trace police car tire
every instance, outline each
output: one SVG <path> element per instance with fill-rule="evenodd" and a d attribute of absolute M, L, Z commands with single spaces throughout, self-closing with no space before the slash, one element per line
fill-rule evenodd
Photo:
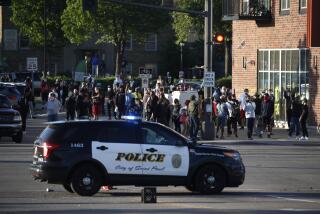
<path fill-rule="evenodd" d="M 213 165 L 207 165 L 200 169 L 197 174 L 195 184 L 196 189 L 202 194 L 216 194 L 221 192 L 224 188 L 226 184 L 226 176 L 224 171 L 219 166 Z M 215 178 L 214 185 L 208 184 L 207 180 L 208 176 L 212 176 Z"/>
<path fill-rule="evenodd" d="M 101 174 L 96 167 L 90 164 L 84 164 L 86 165 L 82 165 L 75 169 L 75 170 L 71 178 L 71 184 L 72 190 L 81 196 L 91 196 L 97 193 L 100 189 L 102 185 L 102 176 Z M 91 180 L 89 185 L 84 185 L 82 181 L 87 177 Z"/>
<path fill-rule="evenodd" d="M 12 140 L 16 143 L 21 143 L 22 141 L 23 135 L 22 131 L 19 131 L 16 135 L 12 136 Z"/>
<path fill-rule="evenodd" d="M 64 183 L 62 184 L 64 188 L 64 189 L 70 193 L 74 193 L 74 192 L 71 187 L 71 184 L 69 183 Z"/>

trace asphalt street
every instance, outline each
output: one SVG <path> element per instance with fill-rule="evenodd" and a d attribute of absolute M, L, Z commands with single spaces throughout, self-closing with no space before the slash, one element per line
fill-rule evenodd
<path fill-rule="evenodd" d="M 312 142 L 303 144 L 286 141 L 266 141 L 260 142 L 256 141 L 246 142 L 227 141 L 209 142 L 238 149 L 242 155 L 246 168 L 246 179 L 244 184 L 238 188 L 226 188 L 221 195 L 204 195 L 194 194 L 188 191 L 183 187 L 165 187 L 157 188 L 158 193 L 157 204 L 142 204 L 140 196 L 141 188 L 132 186 L 118 187 L 114 190 L 101 192 L 91 197 L 82 197 L 66 192 L 60 185 L 50 185 L 33 180 L 28 169 L 32 160 L 32 142 L 45 126 L 45 118 L 39 117 L 28 121 L 27 131 L 24 136 L 23 144 L 14 144 L 10 138 L 1 138 L 0 143 L 0 213 L 80 213 L 207 213 L 257 213 L 261 214 L 278 213 L 320 213 L 320 143 Z M 53 192 L 46 192 L 47 188 L 52 188 Z"/>

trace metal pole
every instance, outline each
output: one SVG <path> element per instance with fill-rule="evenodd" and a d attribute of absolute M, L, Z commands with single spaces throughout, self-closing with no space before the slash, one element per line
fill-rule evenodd
<path fill-rule="evenodd" d="M 204 47 L 204 71 L 207 72 L 212 72 L 212 18 L 212 11 L 213 1 L 211 0 L 205 0 L 205 10 L 207 13 L 207 17 L 206 15 L 205 20 Z M 211 87 L 204 87 L 205 110 L 204 121 L 202 124 L 202 130 L 203 136 L 201 137 L 205 140 L 213 140 L 215 137 L 215 128 L 212 119 L 212 100 L 211 102 L 212 92 Z"/>
<path fill-rule="evenodd" d="M 183 71 L 183 47 L 184 43 L 180 43 L 180 71 Z"/>
<path fill-rule="evenodd" d="M 47 20 L 46 15 L 47 15 L 46 12 L 46 0 L 43 0 L 44 6 L 43 14 L 44 18 L 44 40 L 43 55 L 44 72 L 44 77 L 45 79 L 47 75 L 46 62 L 46 43 L 47 37 L 46 26 L 47 22 L 46 18 Z"/>

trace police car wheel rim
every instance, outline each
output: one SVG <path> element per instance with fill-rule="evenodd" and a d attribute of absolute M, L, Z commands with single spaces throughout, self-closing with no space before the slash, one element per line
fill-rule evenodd
<path fill-rule="evenodd" d="M 209 174 L 204 174 L 203 180 L 205 185 L 210 188 L 214 188 L 215 187 L 215 183 L 216 179 L 213 174 L 213 173 Z"/>
<path fill-rule="evenodd" d="M 88 175 L 86 175 L 86 176 L 82 178 L 82 184 L 86 186 L 93 184 L 92 183 L 92 178 Z"/>

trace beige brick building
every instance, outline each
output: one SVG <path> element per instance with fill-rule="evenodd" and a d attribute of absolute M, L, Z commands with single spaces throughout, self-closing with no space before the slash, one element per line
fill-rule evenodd
<path fill-rule="evenodd" d="M 286 121 L 285 108 L 285 100 L 283 94 L 284 90 L 290 90 L 301 96 L 305 97 L 309 100 L 310 112 L 309 120 L 311 125 L 320 124 L 320 59 L 320 32 L 319 28 L 320 24 L 320 1 L 316 0 L 224 0 L 224 20 L 232 20 L 233 37 L 232 54 L 232 76 L 233 86 L 238 96 L 241 94 L 244 88 L 248 88 L 251 94 L 269 89 L 274 91 L 276 100 L 275 105 L 275 117 L 277 121 Z"/>

